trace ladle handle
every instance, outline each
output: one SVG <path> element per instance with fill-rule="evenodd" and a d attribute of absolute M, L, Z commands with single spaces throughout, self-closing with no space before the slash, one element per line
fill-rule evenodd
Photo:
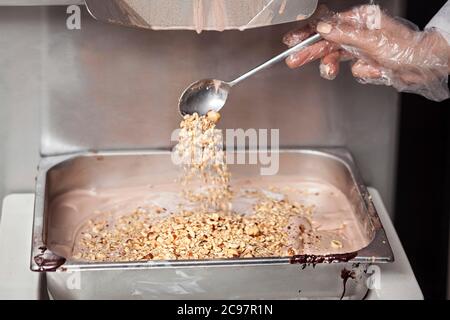
<path fill-rule="evenodd" d="M 291 48 L 285 51 L 269 60 L 253 69 L 234 80 L 228 83 L 231 87 L 232 86 L 260 71 L 269 67 L 283 60 L 292 54 L 305 48 L 316 43 L 322 39 L 321 34 L 315 34 Z"/>

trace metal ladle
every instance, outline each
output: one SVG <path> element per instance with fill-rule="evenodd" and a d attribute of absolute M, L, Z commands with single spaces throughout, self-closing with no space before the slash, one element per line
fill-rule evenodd
<path fill-rule="evenodd" d="M 235 85 L 256 73 L 273 65 L 283 60 L 292 54 L 313 44 L 316 43 L 322 39 L 320 34 L 316 34 L 260 65 L 230 82 L 226 82 L 221 80 L 209 79 L 200 80 L 193 83 L 183 92 L 179 100 L 179 110 L 182 115 L 197 113 L 200 115 L 205 115 L 210 111 L 219 112 L 225 104 L 231 88 Z"/>

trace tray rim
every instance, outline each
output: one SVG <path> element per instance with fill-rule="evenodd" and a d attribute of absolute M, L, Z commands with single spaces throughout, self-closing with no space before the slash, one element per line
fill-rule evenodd
<path fill-rule="evenodd" d="M 34 257 L 43 252 L 41 248 L 46 248 L 43 237 L 45 213 L 44 209 L 46 178 L 49 171 L 68 161 L 83 157 L 169 154 L 171 149 L 137 149 L 133 150 L 115 150 L 89 151 L 42 157 L 38 166 L 36 181 L 30 263 L 30 270 L 37 272 L 60 271 L 126 270 L 137 269 L 166 268 L 224 267 L 239 266 L 255 266 L 292 264 L 292 257 L 247 258 L 229 259 L 194 260 L 165 260 L 138 262 L 75 262 L 68 260 L 62 265 L 55 268 L 44 269 L 36 263 Z M 392 249 L 374 204 L 360 174 L 353 157 L 347 149 L 342 147 L 290 147 L 288 148 L 280 148 L 279 153 L 301 153 L 318 155 L 328 157 L 341 163 L 346 167 L 355 183 L 358 192 L 374 226 L 375 230 L 374 238 L 369 245 L 356 252 L 356 256 L 346 261 L 333 260 L 316 264 L 339 263 L 390 263 L 395 261 Z M 237 150 L 236 153 L 249 152 L 259 152 L 256 150 Z"/>

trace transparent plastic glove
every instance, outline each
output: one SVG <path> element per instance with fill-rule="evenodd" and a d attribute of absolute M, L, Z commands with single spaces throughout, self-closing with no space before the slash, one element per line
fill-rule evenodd
<path fill-rule="evenodd" d="M 332 14 L 321 8 L 320 17 L 302 29 L 289 32 L 283 40 L 288 46 L 292 46 L 305 39 L 315 32 L 319 32 L 325 39 L 306 49 L 292 55 L 286 59 L 287 65 L 293 69 L 315 60 L 321 59 L 320 71 L 322 76 L 327 79 L 334 79 L 338 74 L 341 60 L 352 60 L 352 72 L 359 82 L 372 84 L 392 86 L 402 92 L 410 92 L 420 94 L 432 100 L 441 101 L 449 98 L 448 79 L 450 46 L 442 35 L 433 29 L 420 31 L 412 24 L 404 20 L 391 17 L 385 13 L 376 5 L 364 5 L 342 13 Z"/>

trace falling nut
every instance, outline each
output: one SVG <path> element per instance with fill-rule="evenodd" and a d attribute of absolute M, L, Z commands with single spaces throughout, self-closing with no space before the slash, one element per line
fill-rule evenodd
<path fill-rule="evenodd" d="M 218 112 L 213 111 L 209 111 L 207 114 L 208 121 L 209 120 L 213 122 L 216 123 L 220 120 L 221 116 Z"/>

